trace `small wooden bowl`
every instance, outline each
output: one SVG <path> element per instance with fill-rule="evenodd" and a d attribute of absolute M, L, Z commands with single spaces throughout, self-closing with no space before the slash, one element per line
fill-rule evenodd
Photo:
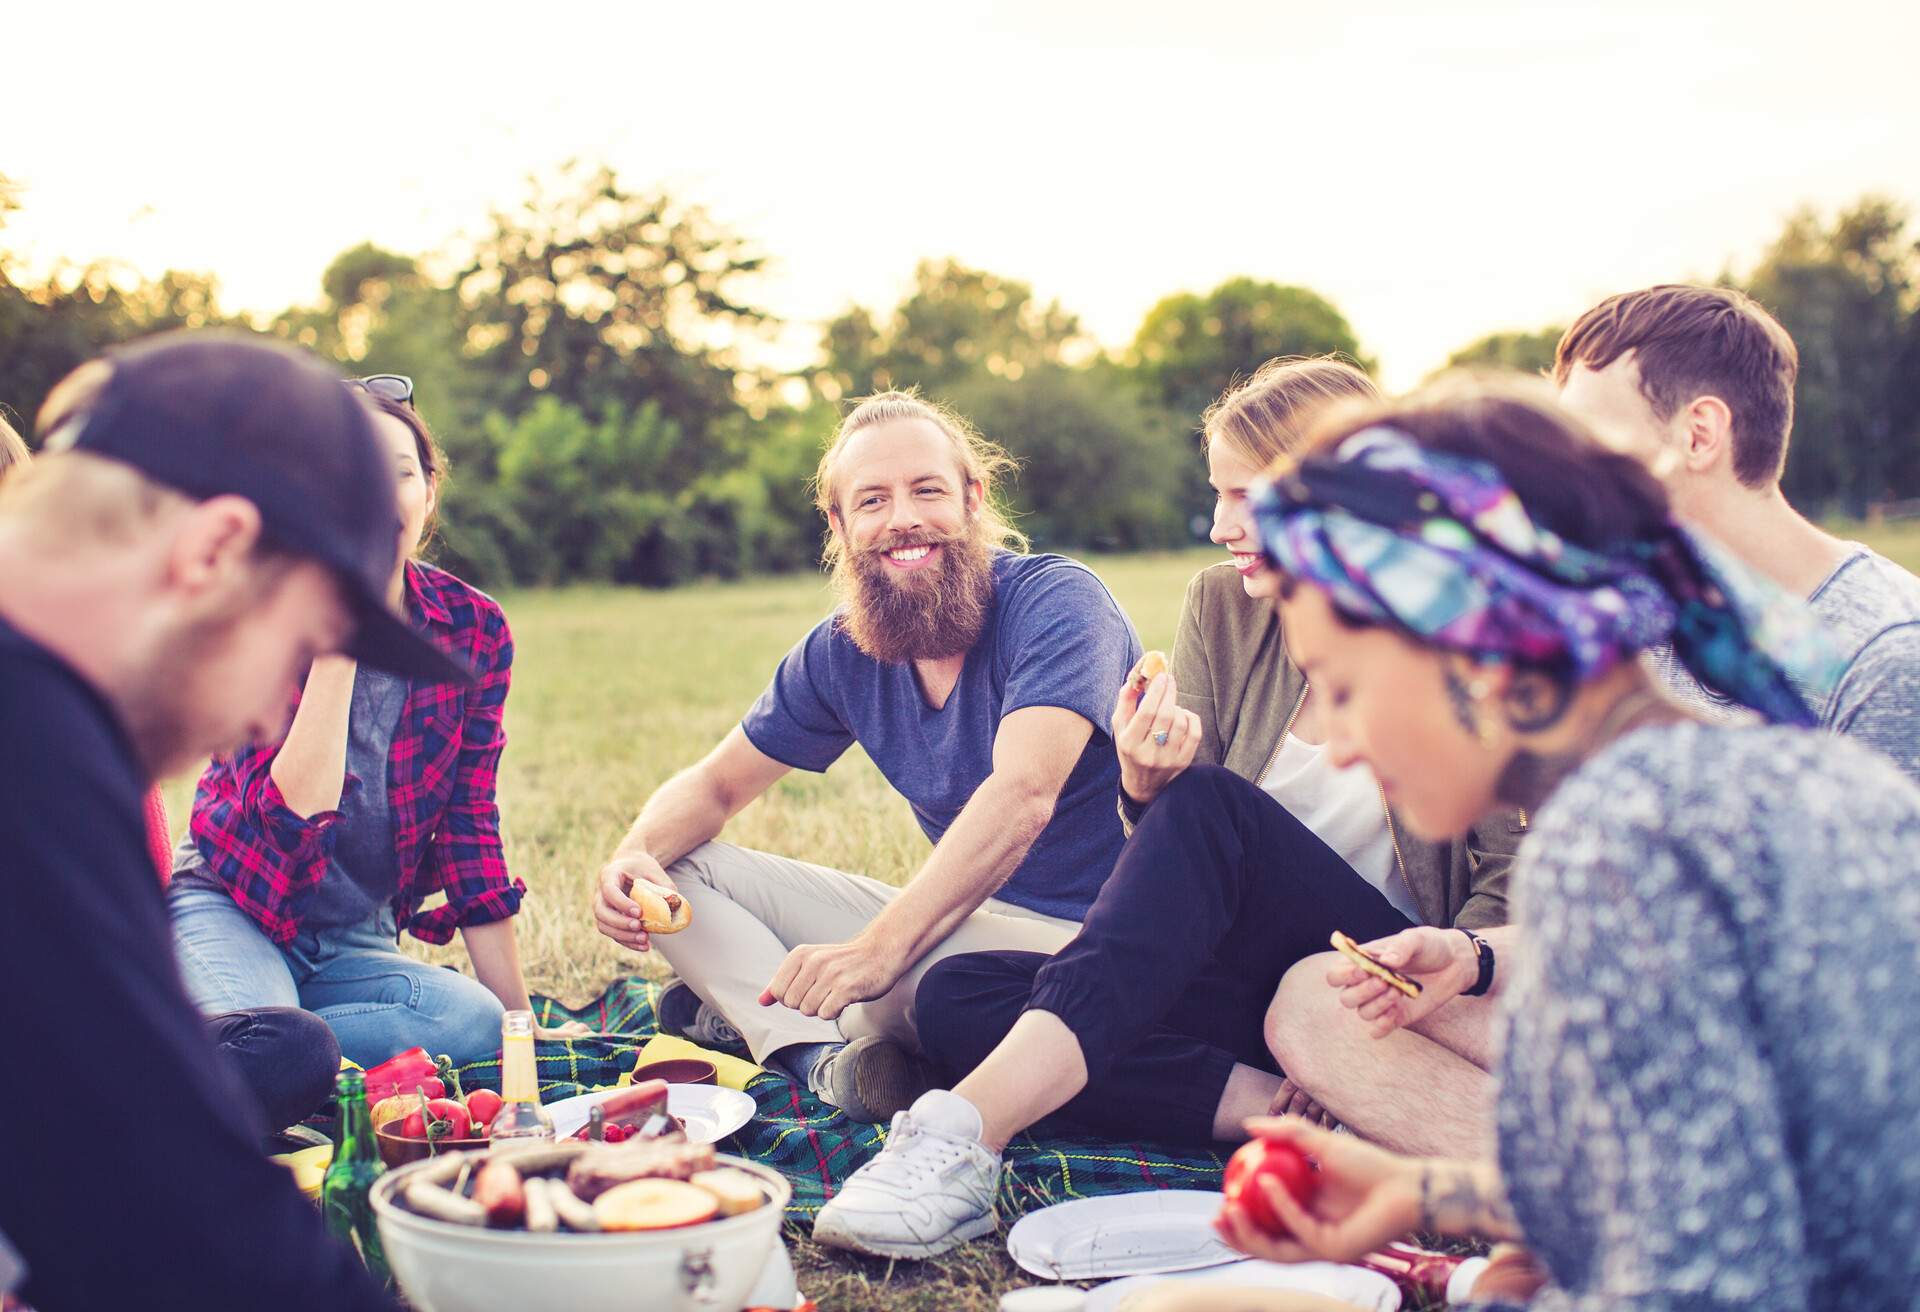
<path fill-rule="evenodd" d="M 465 1150 L 485 1150 L 491 1146 L 492 1140 L 485 1138 L 442 1139 L 433 1143 L 421 1138 L 404 1137 L 383 1127 L 375 1129 L 376 1140 L 383 1161 L 389 1169 L 425 1159 L 430 1156 Z"/>
<path fill-rule="evenodd" d="M 632 1073 L 633 1084 L 656 1079 L 672 1084 L 693 1085 L 717 1085 L 717 1068 L 713 1062 L 696 1058 L 679 1058 L 656 1061 L 637 1067 Z"/>

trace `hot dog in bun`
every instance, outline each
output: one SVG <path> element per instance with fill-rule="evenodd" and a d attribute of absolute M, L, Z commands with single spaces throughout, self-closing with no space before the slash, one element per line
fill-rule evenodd
<path fill-rule="evenodd" d="M 652 934 L 673 934 L 687 928 L 691 920 L 691 907 L 685 898 L 677 892 L 661 888 L 644 881 L 635 881 L 630 896 L 641 909 L 641 921 L 643 929 Z"/>

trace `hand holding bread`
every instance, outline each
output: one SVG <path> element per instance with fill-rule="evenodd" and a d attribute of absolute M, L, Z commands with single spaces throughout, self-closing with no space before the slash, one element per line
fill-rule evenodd
<path fill-rule="evenodd" d="M 1163 652 L 1149 651 L 1141 658 L 1120 692 L 1113 715 L 1112 730 L 1120 767 L 1122 787 L 1133 801 L 1144 806 L 1192 763 L 1200 743 L 1201 727 L 1197 714 L 1178 706 L 1176 685 Z"/>
<path fill-rule="evenodd" d="M 617 854 L 598 874 L 593 907 L 595 924 L 599 932 L 628 948 L 644 952 L 650 949 L 650 934 L 683 931 L 691 922 L 691 906 L 656 860 L 642 851 Z"/>

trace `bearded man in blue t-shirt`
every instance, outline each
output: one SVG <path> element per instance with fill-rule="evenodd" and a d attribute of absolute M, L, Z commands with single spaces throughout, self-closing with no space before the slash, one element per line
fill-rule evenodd
<path fill-rule="evenodd" d="M 912 999 L 923 972 L 947 955 L 1001 949 L 1053 952 L 1070 940 L 1122 847 L 1116 757 L 1105 724 L 1119 687 L 1142 652 L 1130 620 L 1093 572 L 1064 556 L 1019 554 L 1022 538 L 996 511 L 991 484 L 1011 463 L 958 416 L 909 392 L 872 396 L 848 414 L 822 460 L 816 484 L 840 606 L 793 647 L 743 721 L 706 756 L 657 790 L 599 876 L 594 916 L 600 932 L 635 950 L 659 949 L 680 977 L 661 999 L 661 1026 L 711 1044 L 743 1039 L 758 1062 L 785 1071 L 855 1119 L 876 1122 L 907 1106 L 929 1084 L 914 1034 Z M 906 888 L 714 841 L 728 820 L 793 768 L 822 772 L 856 742 L 907 802 L 935 849 Z M 693 911 L 685 931 L 650 941 L 631 891 L 636 879 L 680 894 Z"/>

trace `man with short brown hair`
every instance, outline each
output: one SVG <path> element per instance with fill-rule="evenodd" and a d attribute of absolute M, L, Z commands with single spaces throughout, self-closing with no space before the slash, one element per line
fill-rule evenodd
<path fill-rule="evenodd" d="M 1722 286 L 1664 285 L 1611 297 L 1580 317 L 1559 343 L 1555 367 L 1562 403 L 1605 438 L 1643 455 L 1667 487 L 1676 518 L 1693 525 L 1792 596 L 1805 597 L 1839 648 L 1844 668 L 1831 689 L 1805 689 L 1825 728 L 1864 741 L 1920 780 L 1920 579 L 1860 543 L 1839 539 L 1808 520 L 1786 500 L 1780 485 L 1791 433 L 1798 353 L 1786 330 L 1752 298 Z M 1669 684 L 1685 695 L 1718 699 L 1665 667 Z"/>

